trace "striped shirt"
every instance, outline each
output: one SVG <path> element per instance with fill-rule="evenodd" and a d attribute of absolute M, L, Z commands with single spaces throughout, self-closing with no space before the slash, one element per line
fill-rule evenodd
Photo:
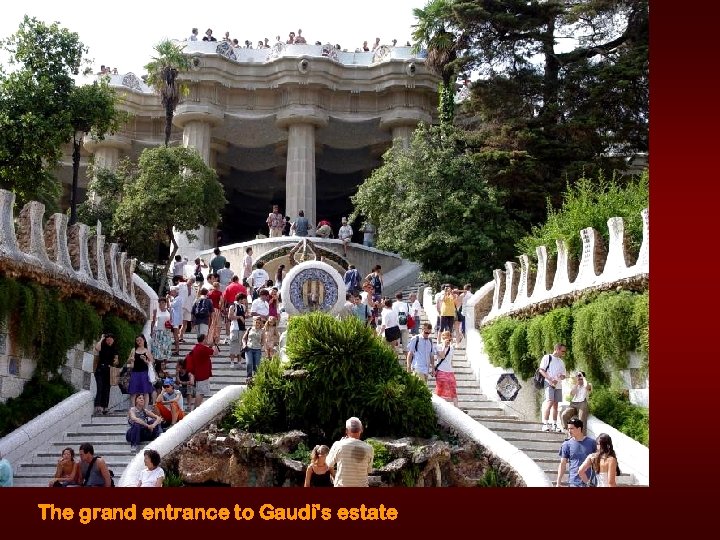
<path fill-rule="evenodd" d="M 336 466 L 336 470 L 334 482 L 334 487 L 368 487 L 368 475 L 372 470 L 374 451 L 372 446 L 365 442 L 351 437 L 346 437 L 334 443 L 326 459 L 328 466 Z"/>

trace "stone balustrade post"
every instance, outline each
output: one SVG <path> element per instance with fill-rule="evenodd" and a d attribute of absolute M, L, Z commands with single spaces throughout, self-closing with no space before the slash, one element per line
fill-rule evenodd
<path fill-rule="evenodd" d="M 15 230 L 13 215 L 15 197 L 15 193 L 5 190 L 0 190 L 0 250 L 5 253 L 10 254 L 16 254 L 19 250 Z"/>
<path fill-rule="evenodd" d="M 643 221 L 643 238 L 636 266 L 639 272 L 649 273 L 649 209 L 647 208 L 642 210 L 641 214 Z"/>
<path fill-rule="evenodd" d="M 45 243 L 49 259 L 60 266 L 69 271 L 74 271 L 72 266 L 68 248 L 67 234 L 68 216 L 60 213 L 54 213 L 47 221 L 44 232 Z"/>
<path fill-rule="evenodd" d="M 606 253 L 603 240 L 594 228 L 590 227 L 581 230 L 580 234 L 583 244 L 583 249 L 577 277 L 573 283 L 575 287 L 583 287 L 592 285 L 597 279 L 600 274 L 601 264 L 604 264 Z"/>
<path fill-rule="evenodd" d="M 92 278 L 93 277 L 88 258 L 88 237 L 89 229 L 87 225 L 80 223 L 76 223 L 68 227 L 68 245 L 71 262 L 75 270 L 79 273 L 84 274 Z"/>
<path fill-rule="evenodd" d="M 533 272 L 530 267 L 528 255 L 523 254 L 519 256 L 520 264 L 520 273 L 518 289 L 516 296 L 516 302 L 521 301 L 525 302 L 532 294 L 533 290 Z"/>
<path fill-rule="evenodd" d="M 117 243 L 111 243 L 106 249 L 105 256 L 106 274 L 110 277 L 109 284 L 116 295 L 120 296 L 122 292 L 121 286 L 119 280 L 119 274 L 117 266 L 117 256 L 119 251 L 119 247 Z"/>
<path fill-rule="evenodd" d="M 24 206 L 18 217 L 19 229 L 18 246 L 21 251 L 40 260 L 41 264 L 46 264 L 50 262 L 46 249 L 42 224 L 42 220 L 45 210 L 45 205 L 37 201 L 31 201 Z"/>
<path fill-rule="evenodd" d="M 503 300 L 504 299 L 506 282 L 505 277 L 505 271 L 498 269 L 494 269 L 493 274 L 495 285 L 493 291 L 493 305 L 491 313 L 497 312 L 504 307 Z"/>
<path fill-rule="evenodd" d="M 503 311 L 510 309 L 517 296 L 519 280 L 519 273 L 517 270 L 518 265 L 514 262 L 509 261 L 505 263 L 506 272 L 505 273 L 506 282 L 502 306 Z"/>

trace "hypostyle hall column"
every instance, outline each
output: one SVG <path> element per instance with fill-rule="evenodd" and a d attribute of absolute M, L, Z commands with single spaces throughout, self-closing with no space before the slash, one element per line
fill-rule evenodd
<path fill-rule="evenodd" d="M 196 102 L 185 102 L 177 107 L 172 123 L 183 129 L 183 146 L 187 148 L 195 148 L 207 165 L 213 167 L 215 163 L 212 147 L 212 128 L 218 125 L 223 121 L 224 115 L 220 108 L 211 104 Z M 179 247 L 178 254 L 185 256 L 191 261 L 196 257 L 199 251 L 206 250 L 215 246 L 214 230 L 203 226 L 194 232 L 198 238 L 192 242 L 188 242 L 186 235 L 175 231 L 175 240 Z"/>
<path fill-rule="evenodd" d="M 83 147 L 94 156 L 94 165 L 96 169 L 103 168 L 115 171 L 123 153 L 128 151 L 131 146 L 131 142 L 129 138 L 122 135 L 115 134 L 113 135 L 106 135 L 103 140 L 97 140 L 88 135 L 83 138 Z M 88 193 L 88 198 L 91 198 L 97 204 L 100 200 L 99 195 L 95 193 Z"/>
<path fill-rule="evenodd" d="M 277 125 L 288 130 L 287 160 L 286 169 L 286 201 L 284 213 L 294 220 L 297 216 L 299 211 L 303 210 L 307 218 L 312 225 L 316 225 L 316 179 L 315 156 L 315 134 L 316 128 L 326 126 L 328 122 L 328 114 L 318 108 L 313 106 L 294 105 L 279 112 L 276 118 Z"/>
<path fill-rule="evenodd" d="M 419 109 L 402 107 L 392 109 L 381 117 L 380 126 L 381 129 L 388 129 L 392 132 L 393 144 L 401 144 L 405 149 L 409 147 L 413 132 L 420 122 L 431 123 L 432 119 L 430 115 Z"/>

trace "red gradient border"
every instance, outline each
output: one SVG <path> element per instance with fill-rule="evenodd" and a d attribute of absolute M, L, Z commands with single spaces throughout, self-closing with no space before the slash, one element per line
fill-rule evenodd
<path fill-rule="evenodd" d="M 718 85 L 715 18 L 696 3 L 685 7 L 673 2 L 652 2 L 651 25 L 651 146 L 652 174 L 651 197 L 653 244 L 651 259 L 654 287 L 651 295 L 652 401 L 651 405 L 652 485 L 649 489 L 582 490 L 562 489 L 371 489 L 367 490 L 245 489 L 165 489 L 158 491 L 130 489 L 96 490 L 0 489 L 0 512 L 3 534 L 63 537 L 85 533 L 126 540 L 131 530 L 140 534 L 207 535 L 220 533 L 259 534 L 293 533 L 321 538 L 340 535 L 344 538 L 396 537 L 437 538 L 464 535 L 507 538 L 542 533 L 537 521 L 544 516 L 548 534 L 564 536 L 580 529 L 589 534 L 624 536 L 622 530 L 633 534 L 682 531 L 686 535 L 698 526 L 694 516 L 702 507 L 709 508 L 709 498 L 700 498 L 715 489 L 717 424 L 709 396 L 713 395 L 717 369 L 702 370 L 700 365 L 715 351 L 716 328 L 713 304 L 691 305 L 693 289 L 684 289 L 694 272 L 704 268 L 710 278 L 709 257 L 716 248 L 712 235 L 715 223 L 691 223 L 695 217 L 718 216 L 717 171 L 704 168 L 705 157 L 718 155 Z M 311 521 L 286 522 L 255 520 L 248 522 L 97 522 L 90 524 L 40 520 L 39 502 L 79 509 L 83 506 L 175 506 L 232 507 L 235 503 L 257 509 L 264 503 L 293 508 L 315 503 L 334 509 L 362 505 L 396 507 L 399 515 L 396 521 L 374 522 Z"/>

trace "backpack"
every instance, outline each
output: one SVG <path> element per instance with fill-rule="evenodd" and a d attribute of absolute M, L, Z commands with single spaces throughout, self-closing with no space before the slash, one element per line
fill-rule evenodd
<path fill-rule="evenodd" d="M 94 467 L 95 463 L 99 456 L 94 456 L 91 461 L 87 469 L 85 474 L 81 485 L 84 487 L 86 486 L 90 476 L 93 467 Z M 115 487 L 114 476 L 114 472 L 108 468 L 108 472 L 111 478 L 111 483 L 110 487 Z"/>
<path fill-rule="evenodd" d="M 350 284 L 352 291 L 356 291 L 360 290 L 360 275 L 358 270 L 354 269 L 351 274 L 350 279 Z"/>
<path fill-rule="evenodd" d="M 404 312 L 398 312 L 398 321 L 399 325 L 406 326 L 408 321 L 408 315 Z"/>
<path fill-rule="evenodd" d="M 200 299 L 194 303 L 191 311 L 193 315 L 201 317 L 205 317 L 210 314 L 209 301 L 206 297 L 205 299 Z"/>
<path fill-rule="evenodd" d="M 540 368 L 538 368 L 533 376 L 533 384 L 535 388 L 539 390 L 543 389 L 545 380 L 544 376 L 540 372 Z M 548 362 L 545 370 L 546 372 L 549 367 L 552 359 L 552 355 L 548 355 Z M 542 361 L 541 364 L 542 366 Z"/>

